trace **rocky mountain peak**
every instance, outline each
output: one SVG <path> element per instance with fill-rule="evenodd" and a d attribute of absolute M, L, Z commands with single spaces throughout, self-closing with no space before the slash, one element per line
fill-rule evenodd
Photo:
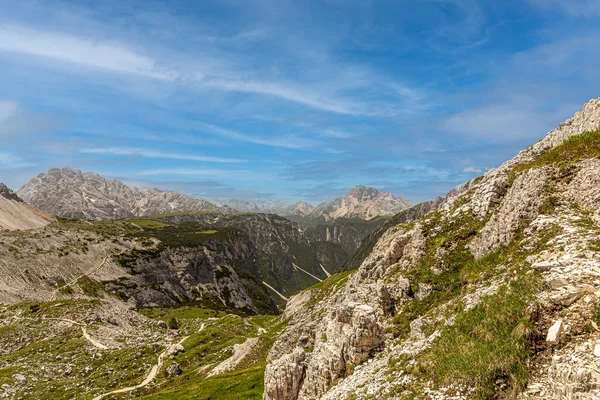
<path fill-rule="evenodd" d="M 410 207 L 410 203 L 404 199 L 399 197 L 394 197 L 391 193 L 362 185 L 359 185 L 350 190 L 347 196 L 337 198 L 335 201 L 319 204 L 311 214 L 311 218 L 329 220 L 337 218 L 348 218 L 371 219 L 378 216 L 393 215 Z"/>
<path fill-rule="evenodd" d="M 197 198 L 180 193 L 155 189 L 139 189 L 133 186 L 129 186 L 118 180 L 108 180 L 93 172 L 84 172 L 71 168 L 54 168 L 33 178 L 17 192 L 22 199 L 40 209 L 61 216 L 73 218 L 96 219 L 115 219 L 182 211 L 202 211 L 219 212 L 224 211 L 205 200 Z"/>
<path fill-rule="evenodd" d="M 360 201 L 370 200 L 380 195 L 380 194 L 391 195 L 391 194 L 387 192 L 381 191 L 375 188 L 366 187 L 362 185 L 359 185 L 349 191 L 347 197 L 353 197 Z"/>

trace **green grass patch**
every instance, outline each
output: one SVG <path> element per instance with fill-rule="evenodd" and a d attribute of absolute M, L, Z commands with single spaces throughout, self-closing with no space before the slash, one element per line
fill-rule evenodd
<path fill-rule="evenodd" d="M 180 319 L 180 330 L 186 335 L 190 335 L 184 344 L 186 351 L 178 355 L 174 361 L 181 365 L 183 372 L 181 376 L 167 380 L 157 388 L 149 388 L 138 394 L 139 398 L 148 399 L 203 399 L 208 400 L 233 399 L 262 399 L 267 353 L 286 324 L 273 316 L 259 316 L 245 318 L 229 314 L 217 320 L 197 319 Z M 217 364 L 230 356 L 229 352 L 224 350 L 237 343 L 241 343 L 251 337 L 262 337 L 260 345 L 233 371 L 206 378 L 207 373 Z M 265 329 L 265 333 L 259 336 L 259 328 Z M 205 328 L 200 331 L 198 327 L 205 323 Z"/>
<path fill-rule="evenodd" d="M 594 158 L 600 156 L 600 129 L 598 130 L 577 135 L 571 137 L 558 146 L 543 153 L 534 160 L 516 165 L 512 170 L 509 177 L 509 182 L 513 182 L 516 176 L 521 172 L 534 168 L 538 168 L 550 165 L 562 167 L 571 165 L 585 159 Z"/>
<path fill-rule="evenodd" d="M 83 276 L 77 281 L 77 285 L 80 287 L 84 294 L 90 297 L 100 297 L 105 291 L 103 285 L 92 279 L 87 276 Z"/>
<path fill-rule="evenodd" d="M 475 388 L 476 398 L 487 399 L 494 394 L 497 380 L 507 382 L 515 391 L 523 387 L 527 378 L 527 360 L 530 354 L 533 326 L 533 317 L 528 311 L 528 307 L 540 285 L 540 280 L 533 277 L 524 275 L 501 288 L 497 293 L 484 298 L 480 304 L 468 311 L 462 311 L 457 314 L 454 325 L 443 330 L 440 338 L 435 341 L 424 361 L 426 372 L 440 385 L 462 383 Z"/>
<path fill-rule="evenodd" d="M 144 229 L 150 229 L 163 227 L 168 225 L 164 223 L 159 221 L 148 219 L 133 219 L 131 220 L 126 220 L 126 222 L 132 223 Z"/>

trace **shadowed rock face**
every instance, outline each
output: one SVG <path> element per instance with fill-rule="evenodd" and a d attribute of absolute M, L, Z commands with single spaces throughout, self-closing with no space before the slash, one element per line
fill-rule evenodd
<path fill-rule="evenodd" d="M 183 211 L 209 211 L 214 212 L 227 211 L 227 208 L 222 209 L 204 200 L 180 193 L 163 191 L 156 189 L 140 189 L 126 185 L 122 182 L 117 180 L 107 180 L 97 174 L 90 172 L 82 172 L 75 169 L 65 168 L 63 169 L 52 169 L 32 179 L 17 192 L 24 201 L 42 210 L 64 217 L 99 220 L 104 219 L 116 219 Z"/>
<path fill-rule="evenodd" d="M 256 277 L 258 273 L 256 250 L 253 245 L 243 233 L 238 233 L 226 241 L 209 241 L 194 247 L 171 247 L 160 250 L 138 251 L 134 256 L 121 263 L 129 275 L 106 285 L 111 292 L 117 291 L 132 299 L 136 306 L 171 305 L 181 302 L 206 301 L 254 313 L 277 313 L 275 303 L 269 298 L 269 294 Z M 254 303 L 261 299 L 262 304 Z"/>
<path fill-rule="evenodd" d="M 5 185 L 1 183 L 0 184 L 0 196 L 1 196 L 9 200 L 13 200 L 19 202 L 23 202 L 23 201 L 15 192 L 10 189 Z"/>

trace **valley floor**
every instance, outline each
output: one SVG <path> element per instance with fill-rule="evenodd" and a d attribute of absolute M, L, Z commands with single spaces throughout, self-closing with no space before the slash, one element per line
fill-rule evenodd
<path fill-rule="evenodd" d="M 274 316 L 241 316 L 198 306 L 141 309 L 137 311 L 130 310 L 113 301 L 79 299 L 38 303 L 22 303 L 0 308 L 0 398 L 29 398 L 42 400 L 79 399 L 99 400 L 103 398 L 118 399 L 262 399 L 264 371 L 267 353 L 283 324 Z M 178 329 L 168 329 L 167 320 L 172 328 L 175 323 Z"/>

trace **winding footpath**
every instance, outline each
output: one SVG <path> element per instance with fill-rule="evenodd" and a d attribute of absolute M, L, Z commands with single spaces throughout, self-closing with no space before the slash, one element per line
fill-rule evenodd
<path fill-rule="evenodd" d="M 63 318 L 41 317 L 42 320 L 50 320 L 66 322 L 76 325 L 80 326 L 82 330 L 83 335 L 86 340 L 95 347 L 104 350 L 108 349 L 108 347 L 94 339 L 87 333 L 87 328 L 86 324 L 69 319 Z M 33 319 L 16 315 L 11 317 L 13 318 L 23 320 L 35 320 Z"/>
<path fill-rule="evenodd" d="M 109 257 L 109 255 L 106 255 L 102 261 L 95 267 L 86 273 L 74 279 L 67 283 L 63 286 L 55 289 L 53 290 L 52 295 L 50 301 L 54 301 L 57 298 L 59 290 L 69 287 L 76 283 L 81 279 L 84 277 L 92 275 L 100 270 L 105 264 Z"/>
<path fill-rule="evenodd" d="M 152 368 L 149 373 L 146 377 L 141 383 L 137 385 L 116 390 L 96 396 L 93 400 L 100 400 L 109 395 L 124 393 L 134 391 L 144 387 L 151 383 L 155 379 L 159 372 L 164 362 L 164 358 L 175 345 L 170 344 L 159 356 L 156 364 L 152 366 Z M 179 341 L 176 345 L 182 345 L 183 343 L 189 336 L 186 336 Z M 200 332 L 205 329 L 205 324 L 203 323 L 198 331 Z"/>
<path fill-rule="evenodd" d="M 82 327 L 82 331 L 83 335 L 91 344 L 97 348 L 104 350 L 107 350 L 108 348 L 107 346 L 99 342 L 91 337 L 87 332 L 87 328 L 84 324 Z"/>

